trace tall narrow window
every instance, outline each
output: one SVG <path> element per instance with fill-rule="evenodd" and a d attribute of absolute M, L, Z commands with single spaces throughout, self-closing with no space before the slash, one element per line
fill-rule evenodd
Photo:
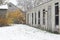
<path fill-rule="evenodd" d="M 45 9 L 43 9 L 43 25 L 45 25 Z"/>
<path fill-rule="evenodd" d="M 38 24 L 40 24 L 40 11 L 38 11 Z"/>
<path fill-rule="evenodd" d="M 59 3 L 57 3 L 59 2 L 55 3 L 55 25 L 59 25 Z"/>
<path fill-rule="evenodd" d="M 55 15 L 59 15 L 59 3 L 55 3 Z"/>
<path fill-rule="evenodd" d="M 36 23 L 36 12 L 35 14 L 35 25 Z"/>
<path fill-rule="evenodd" d="M 59 16 L 55 16 L 55 21 L 57 26 L 59 23 Z"/>
<path fill-rule="evenodd" d="M 32 14 L 32 26 L 33 24 L 33 12 Z"/>
<path fill-rule="evenodd" d="M 27 15 L 27 21 L 29 24 L 29 12 Z"/>

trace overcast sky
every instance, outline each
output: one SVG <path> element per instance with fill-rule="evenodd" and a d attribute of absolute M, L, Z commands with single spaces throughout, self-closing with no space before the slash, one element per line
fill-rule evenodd
<path fill-rule="evenodd" d="M 9 0 L 9 2 L 11 2 L 16 5 L 17 5 L 17 1 L 15 0 Z"/>

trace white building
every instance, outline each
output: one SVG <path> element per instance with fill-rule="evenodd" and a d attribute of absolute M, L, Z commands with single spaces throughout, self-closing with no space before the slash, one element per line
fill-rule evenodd
<path fill-rule="evenodd" d="M 39 28 L 50 31 L 55 32 L 59 32 L 60 34 L 60 20 L 59 22 L 60 18 L 60 0 L 53 0 L 46 2 L 30 10 L 26 13 L 26 24 L 30 25 L 34 27 Z"/>

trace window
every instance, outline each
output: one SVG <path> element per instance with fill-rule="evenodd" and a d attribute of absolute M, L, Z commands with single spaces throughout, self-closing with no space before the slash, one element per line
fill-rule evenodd
<path fill-rule="evenodd" d="M 40 11 L 38 11 L 38 18 L 40 18 Z"/>
<path fill-rule="evenodd" d="M 29 12 L 27 15 L 27 21 L 29 24 Z"/>
<path fill-rule="evenodd" d="M 40 24 L 40 11 L 38 11 L 38 24 Z"/>
<path fill-rule="evenodd" d="M 45 25 L 45 9 L 43 9 L 43 25 Z"/>
<path fill-rule="evenodd" d="M 35 25 L 36 23 L 36 12 L 35 14 Z"/>
<path fill-rule="evenodd" d="M 58 2 L 54 4 L 56 5 L 60 4 L 58 3 Z"/>
<path fill-rule="evenodd" d="M 11 5 L 8 6 L 11 7 Z"/>
<path fill-rule="evenodd" d="M 33 12 L 32 14 L 32 25 L 33 23 Z"/>
<path fill-rule="evenodd" d="M 55 10 L 56 8 L 55 13 L 57 15 L 59 15 L 59 6 L 57 6 L 59 5 L 55 6 Z"/>
<path fill-rule="evenodd" d="M 55 16 L 55 22 L 57 26 L 59 23 L 59 16 Z"/>
<path fill-rule="evenodd" d="M 59 25 L 59 3 L 57 3 L 59 2 L 55 3 L 55 25 Z"/>

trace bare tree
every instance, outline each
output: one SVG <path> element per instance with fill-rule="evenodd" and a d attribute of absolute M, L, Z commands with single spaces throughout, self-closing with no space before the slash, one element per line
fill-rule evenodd
<path fill-rule="evenodd" d="M 49 0 L 17 0 L 18 4 L 18 6 L 23 6 L 21 7 L 25 10 L 23 11 L 26 11 L 33 8 L 34 7 L 35 7 L 45 2 L 51 1 Z"/>
<path fill-rule="evenodd" d="M 0 4 L 3 4 L 3 2 L 4 1 L 0 0 Z"/>
<path fill-rule="evenodd" d="M 0 5 L 5 4 L 9 1 L 7 0 L 0 0 Z"/>

